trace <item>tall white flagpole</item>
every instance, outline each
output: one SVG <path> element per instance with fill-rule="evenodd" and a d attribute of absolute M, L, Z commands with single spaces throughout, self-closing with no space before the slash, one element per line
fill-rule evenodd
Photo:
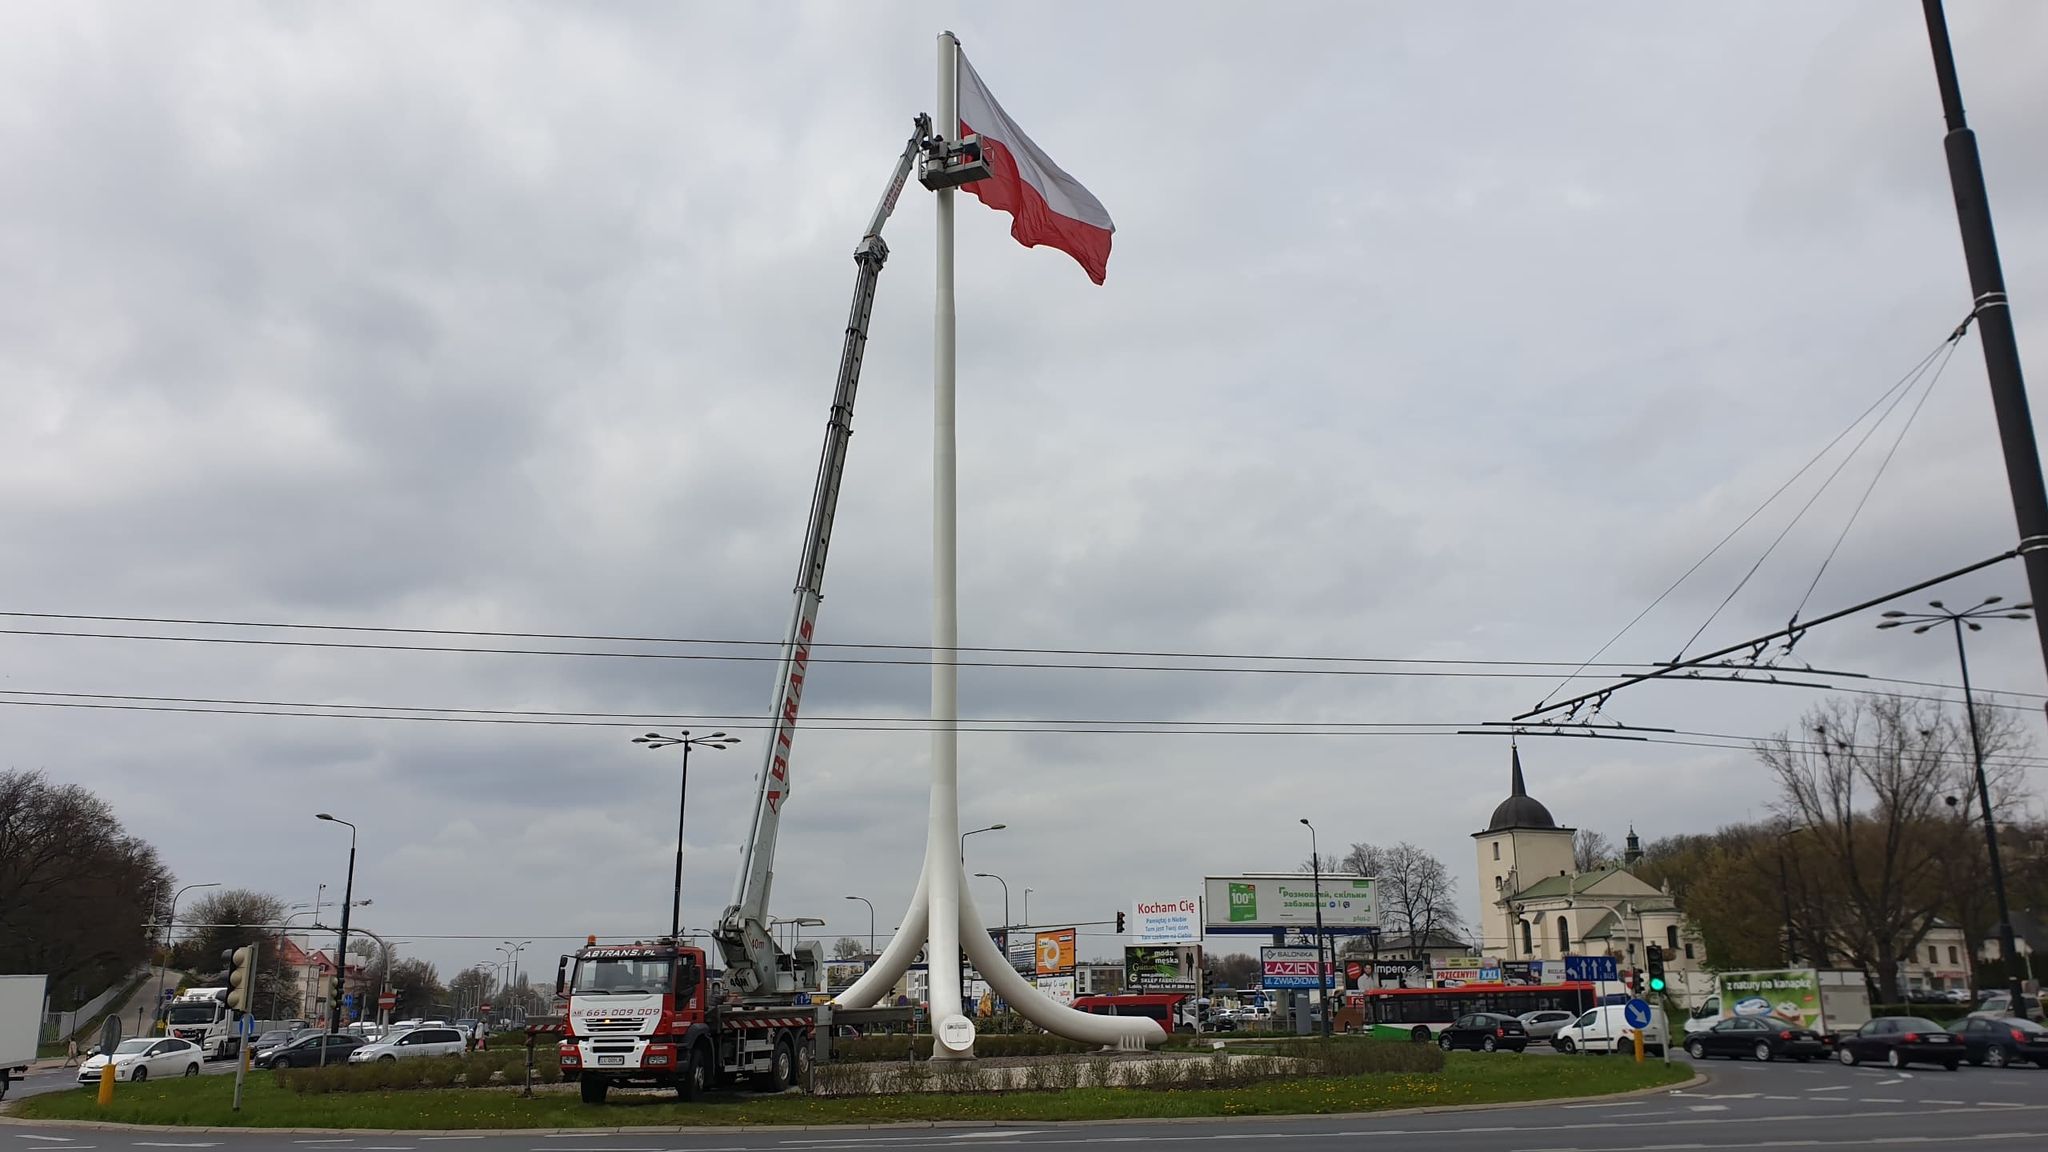
<path fill-rule="evenodd" d="M 936 190 L 936 277 L 934 343 L 932 734 L 927 866 L 929 1000 L 935 1038 L 934 1059 L 971 1057 L 976 1029 L 964 1013 L 959 959 L 961 862 L 953 846 L 959 843 L 958 756 L 957 464 L 955 422 L 956 355 L 954 277 L 955 189 L 949 187 Z M 938 86 L 935 132 L 948 141 L 958 138 L 958 40 L 948 31 L 938 37 Z"/>

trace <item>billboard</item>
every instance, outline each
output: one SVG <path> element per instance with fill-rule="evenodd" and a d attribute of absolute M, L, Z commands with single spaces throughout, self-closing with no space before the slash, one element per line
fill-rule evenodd
<path fill-rule="evenodd" d="M 1129 925 L 1130 937 L 1135 944 L 1196 944 L 1203 938 L 1199 901 L 1191 897 L 1162 900 L 1137 900 L 1133 902 Z"/>
<path fill-rule="evenodd" d="M 1125 947 L 1125 990 L 1130 992 L 1198 991 L 1201 966 L 1201 948 L 1193 945 L 1137 945 Z"/>
<path fill-rule="evenodd" d="M 1320 961 L 1317 948 L 1261 947 L 1260 952 L 1262 974 L 1261 986 L 1268 989 L 1283 988 L 1305 988 L 1312 989 L 1324 986 L 1322 975 L 1325 965 Z"/>
<path fill-rule="evenodd" d="M 1278 929 L 1313 929 L 1317 920 L 1317 885 L 1314 876 L 1295 874 L 1257 874 L 1240 876 L 1205 878 L 1206 927 L 1209 932 L 1266 934 Z M 1322 924 L 1327 934 L 1361 935 L 1378 927 L 1377 883 L 1374 878 L 1350 875 L 1326 875 L 1320 878 Z"/>
<path fill-rule="evenodd" d="M 1036 932 L 1034 972 L 1040 976 L 1071 974 L 1075 964 L 1076 948 L 1076 930 L 1072 928 Z"/>
<path fill-rule="evenodd" d="M 1072 976 L 1045 976 L 1035 978 L 1033 982 L 1038 991 L 1058 1003 L 1071 1005 L 1076 995 L 1076 978 Z"/>
<path fill-rule="evenodd" d="M 1774 1015 L 1784 1019 L 1797 1021 L 1803 1027 L 1818 1028 L 1822 1009 L 1817 973 L 1810 969 L 1720 973 L 1716 978 L 1723 1014 L 1750 1015 Z"/>

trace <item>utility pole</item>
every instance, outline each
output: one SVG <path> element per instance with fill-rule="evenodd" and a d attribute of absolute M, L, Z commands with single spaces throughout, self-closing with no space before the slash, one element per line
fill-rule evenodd
<path fill-rule="evenodd" d="M 2048 605 L 2048 489 L 2044 483 L 1976 138 L 1966 121 L 1954 58 L 1941 0 L 1922 0 L 1947 132 L 1944 145 L 1973 299 L 1973 315 L 1977 324 L 2020 538 L 2017 549 L 2024 563 L 2031 603 Z M 2048 664 L 2048 613 L 2035 617 L 2044 660 Z"/>

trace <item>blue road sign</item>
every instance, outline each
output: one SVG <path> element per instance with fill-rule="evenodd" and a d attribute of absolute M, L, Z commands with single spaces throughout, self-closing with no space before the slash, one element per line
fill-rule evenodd
<path fill-rule="evenodd" d="M 1632 1028 L 1640 1030 L 1648 1027 L 1651 1021 L 1651 1009 L 1648 1003 L 1640 999 L 1632 999 L 1624 1006 L 1624 1017 L 1627 1024 Z"/>
<path fill-rule="evenodd" d="M 1617 961 L 1612 957 L 1567 955 L 1564 960 L 1566 979 L 1573 982 L 1617 981 L 1619 977 Z"/>

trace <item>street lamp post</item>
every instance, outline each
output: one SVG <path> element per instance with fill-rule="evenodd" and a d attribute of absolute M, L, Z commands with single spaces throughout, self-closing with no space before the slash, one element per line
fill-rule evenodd
<path fill-rule="evenodd" d="M 632 740 L 653 750 L 678 745 L 683 748 L 683 762 L 681 775 L 672 913 L 671 940 L 681 940 L 680 912 L 684 854 L 684 822 L 686 814 L 689 754 L 694 747 L 721 749 L 735 745 L 741 741 L 720 731 L 703 736 L 692 736 L 688 730 L 682 730 L 679 736 L 668 736 L 651 732 Z"/>
<path fill-rule="evenodd" d="M 1928 602 L 1934 613 L 1885 612 L 1878 628 L 1885 629 L 1912 624 L 1914 634 L 1922 634 L 1945 622 L 1951 626 L 1956 644 L 1972 751 L 1975 778 L 1983 820 L 1993 888 L 2000 921 L 1998 927 L 2004 968 L 2014 1014 L 2023 1015 L 2024 1004 L 2015 937 L 2008 904 L 1994 816 L 1984 766 L 1984 757 L 1967 662 L 1963 630 L 1981 631 L 1981 619 L 2029 620 L 2030 602 L 2001 608 L 2002 597 L 1992 595 L 1976 606 L 1962 611 L 1949 610 L 1940 600 Z"/>
<path fill-rule="evenodd" d="M 1023 890 L 1022 899 L 1023 927 L 1030 928 L 1032 921 L 1029 912 L 1029 897 L 1035 889 L 1028 886 Z"/>
<path fill-rule="evenodd" d="M 1008 826 L 1004 823 L 996 823 L 991 825 L 963 832 L 960 837 L 960 858 L 963 865 L 965 857 L 965 841 L 969 836 L 989 831 L 1002 830 Z"/>
<path fill-rule="evenodd" d="M 995 874 L 985 873 L 974 873 L 976 878 L 990 878 L 997 879 L 1004 892 L 1004 918 L 1003 925 L 1005 934 L 1006 948 L 1008 932 L 1011 925 L 1009 916 L 1010 900 L 1007 884 L 1003 877 Z"/>
<path fill-rule="evenodd" d="M 175 912 L 178 900 L 184 892 L 195 889 L 221 886 L 221 882 L 204 883 L 187 885 L 175 891 L 166 920 L 164 940 L 164 953 L 160 969 L 157 993 L 157 1007 L 161 1008 L 166 980 L 171 937 L 175 924 Z"/>
<path fill-rule="evenodd" d="M 350 919 L 353 902 L 352 889 L 357 847 L 357 827 L 352 823 L 324 812 L 316 814 L 316 819 L 342 824 L 350 828 L 351 838 L 336 956 L 336 986 L 330 999 L 329 1012 L 329 1033 L 336 1033 L 340 1031 L 346 983 L 347 953 Z M 328 1045 L 321 1043 L 321 1065 L 325 1064 Z"/>
<path fill-rule="evenodd" d="M 859 901 L 867 906 L 870 923 L 868 957 L 873 958 L 876 954 L 875 910 L 871 901 L 863 897 L 848 894 L 845 899 L 851 901 Z"/>
<path fill-rule="evenodd" d="M 1317 943 L 1318 991 L 1320 1006 L 1321 1034 L 1326 1041 L 1331 1035 L 1331 1006 L 1329 1000 L 1328 967 L 1325 958 L 1325 941 L 1322 914 L 1323 901 L 1320 886 L 1320 859 L 1315 828 L 1306 817 L 1299 821 L 1311 831 L 1313 885 L 1316 905 L 1315 926 Z"/>

